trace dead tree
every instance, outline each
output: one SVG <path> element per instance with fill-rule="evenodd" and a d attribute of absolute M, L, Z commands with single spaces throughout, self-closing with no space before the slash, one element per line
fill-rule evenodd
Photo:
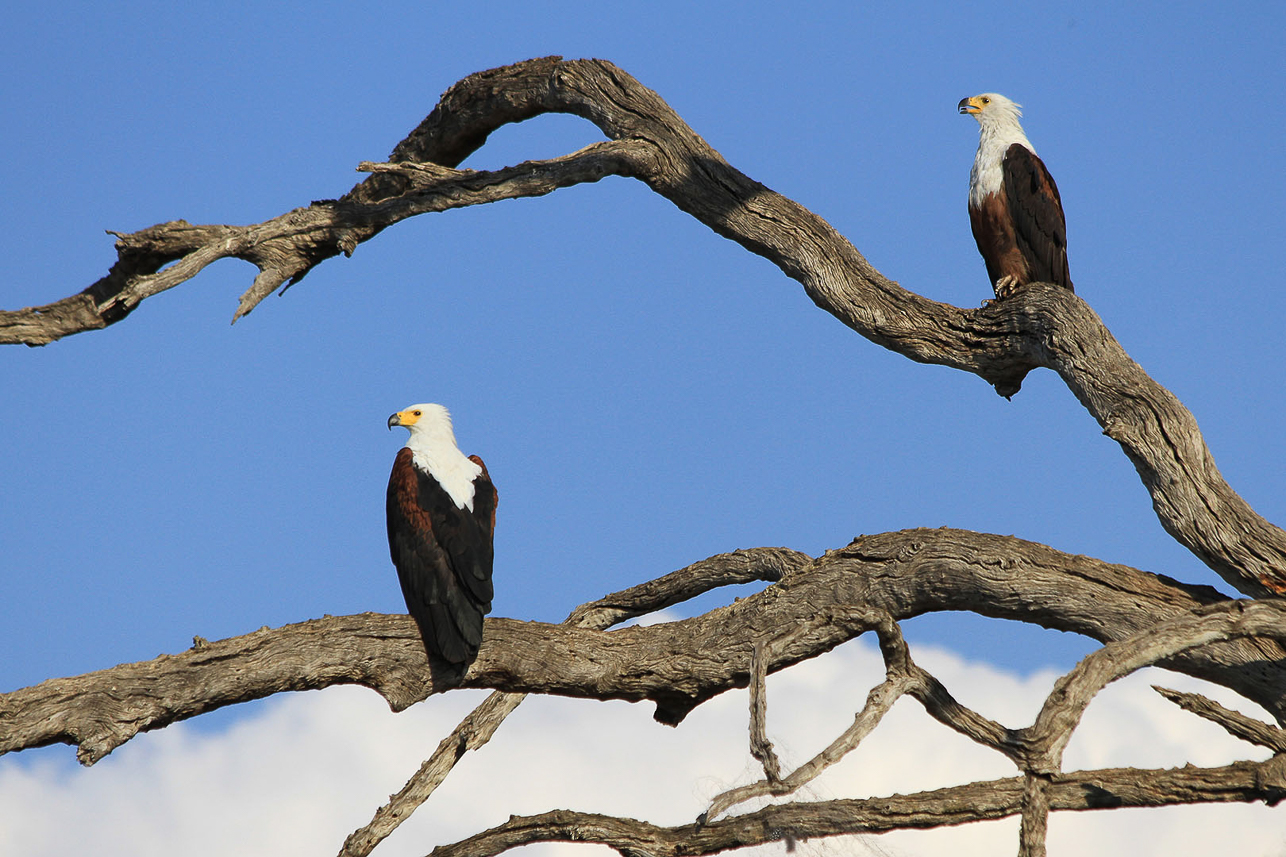
<path fill-rule="evenodd" d="M 45 306 L 0 313 L 0 342 L 39 345 L 122 321 L 144 299 L 188 281 L 214 260 L 235 256 L 260 271 L 234 313 L 238 318 L 330 257 L 353 250 L 391 224 L 418 214 L 546 193 L 613 175 L 636 178 L 714 231 L 773 262 L 820 307 L 869 340 L 914 360 L 973 372 L 1009 398 L 1035 367 L 1054 370 L 1135 466 L 1165 530 L 1250 600 L 1230 600 L 1212 590 L 1013 538 L 950 529 L 914 530 L 865 537 L 816 558 L 785 549 L 763 548 L 719 555 L 578 608 L 561 626 L 488 618 L 482 651 L 462 684 L 497 691 L 450 735 L 401 792 L 343 845 L 341 855 L 366 855 L 432 792 L 466 751 L 483 744 L 527 692 L 654 702 L 656 720 L 676 727 L 695 706 L 732 687 L 751 687 L 750 752 L 763 765 L 763 780 L 720 794 L 696 823 L 674 828 L 565 810 L 522 818 L 437 849 L 440 854 L 485 857 L 531 841 L 572 840 L 604 843 L 623 854 L 696 855 L 773 841 L 949 825 L 1020 814 L 1020 855 L 1044 854 L 1048 812 L 1205 802 L 1276 802 L 1286 796 L 1286 601 L 1286 533 L 1257 515 L 1221 477 L 1190 412 L 1131 360 L 1089 306 L 1072 292 L 1037 283 L 977 310 L 928 301 L 883 276 L 821 218 L 738 172 L 691 130 L 659 97 L 610 63 L 548 57 L 475 74 L 457 83 L 386 161 L 358 166 L 371 175 L 340 199 L 318 201 L 253 226 L 193 225 L 180 220 L 117 236 L 117 260 L 104 277 L 80 293 Z M 398 711 L 437 692 L 409 617 L 365 614 L 321 619 L 195 646 L 179 654 L 40 684 L 0 696 L 0 752 L 69 742 L 88 766 L 137 734 L 221 707 L 282 692 L 353 683 L 373 688 Z M 1214 768 L 1062 770 L 1062 753 L 1087 704 L 1105 684 L 1152 663 L 1218 683 L 1265 707 L 1278 724 L 1261 723 L 1192 694 L 1157 689 L 1178 705 L 1275 754 L 1269 759 Z M 897 622 L 938 610 L 961 610 L 1088 635 L 1105 644 L 1058 681 L 1032 725 L 1002 726 L 965 707 L 914 661 Z M 871 800 L 789 801 L 739 815 L 729 812 L 752 797 L 791 795 L 867 737 L 902 695 L 914 697 L 935 719 L 1012 760 L 1020 777 Z M 785 773 L 766 738 L 764 677 L 867 632 L 877 636 L 887 672 L 849 728 L 812 761 Z M 564 156 L 489 172 L 456 168 L 499 127 L 550 112 L 572 113 L 596 124 L 608 139 Z M 767 581 L 761 593 L 685 621 L 607 631 L 609 627 L 722 586 Z"/>

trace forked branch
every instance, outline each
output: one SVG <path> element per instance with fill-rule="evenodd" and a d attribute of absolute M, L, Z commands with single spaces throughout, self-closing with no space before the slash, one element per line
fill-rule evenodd
<path fill-rule="evenodd" d="M 696 705 L 731 688 L 746 686 L 754 644 L 787 628 L 802 629 L 770 654 L 770 672 L 822 653 L 864 631 L 861 611 L 880 610 L 899 620 L 937 610 L 963 610 L 1080 633 L 1105 642 L 1133 636 L 1165 620 L 1223 600 L 1218 593 L 1021 540 L 939 528 L 867 536 L 813 561 L 798 552 L 767 548 L 722 555 L 609 598 L 576 614 L 610 616 L 645 605 L 674 603 L 727 579 L 753 579 L 756 574 L 785 575 L 770 590 L 686 621 L 609 632 L 488 618 L 483 646 L 463 685 L 512 692 L 540 692 L 601 699 L 653 700 L 661 721 L 676 724 Z M 353 683 L 375 688 L 398 711 L 435 692 L 415 627 L 407 616 L 363 615 L 322 619 L 198 645 L 187 652 L 71 678 L 56 679 L 0 696 L 0 753 L 59 742 L 78 744 L 81 761 L 90 764 L 138 733 L 228 705 L 277 693 Z M 1235 689 L 1286 723 L 1286 658 L 1277 640 L 1253 638 L 1208 644 L 1163 661 L 1164 666 Z M 723 659 L 689 658 L 692 651 L 721 651 Z M 819 604 L 838 604 L 834 615 L 819 616 Z M 1047 602 L 1050 591 L 1061 593 L 1056 610 Z"/>
<path fill-rule="evenodd" d="M 842 835 L 883 833 L 894 830 L 928 829 L 1010 817 L 1021 811 L 1024 778 L 1017 777 L 911 794 L 875 798 L 775 805 L 705 825 L 662 827 L 636 820 L 562 810 L 529 817 L 515 817 L 492 829 L 456 843 L 435 848 L 432 857 L 488 857 L 533 842 L 570 841 L 603 844 L 621 853 L 639 853 L 669 857 L 690 857 L 789 839 L 810 839 Z M 1262 762 L 1240 762 L 1217 768 L 1186 767 L 1166 770 L 1112 769 L 1077 772 L 1050 777 L 1047 800 L 1051 810 L 1085 810 L 1167 806 L 1183 804 L 1263 801 L 1271 805 L 1286 798 L 1286 767 L 1281 756 Z"/>
<path fill-rule="evenodd" d="M 867 734 L 897 697 L 911 693 L 940 721 L 1014 759 L 1026 777 L 904 797 L 774 807 L 692 828 L 663 829 L 625 819 L 564 813 L 518 820 L 439 851 L 445 854 L 491 855 L 525 842 L 565 838 L 596 841 L 632 854 L 700 854 L 772 840 L 950 824 L 1023 812 L 1023 853 L 1041 854 L 1049 810 L 1233 800 L 1281 800 L 1284 758 L 1203 770 L 1060 773 L 1061 751 L 1088 701 L 1105 683 L 1145 663 L 1157 663 L 1234 688 L 1286 723 L 1286 674 L 1279 605 L 1229 604 L 1216 592 L 1012 539 L 948 530 L 917 530 L 862 538 L 817 560 L 779 548 L 721 556 L 581 608 L 562 626 L 488 619 L 483 649 L 464 683 L 507 693 L 445 743 L 382 816 L 350 840 L 353 854 L 366 854 L 402 811 L 427 796 L 464 748 L 485 740 L 525 691 L 656 702 L 658 720 L 675 725 L 706 698 L 754 682 L 760 704 L 764 677 L 872 629 L 879 633 L 888 673 L 850 729 L 819 757 L 790 775 L 780 776 L 759 708 L 752 728 L 766 783 L 721 796 L 711 817 L 749 794 L 783 794 L 805 782 Z M 929 301 L 886 278 L 824 220 L 734 169 L 655 94 L 610 63 L 548 57 L 472 75 L 448 89 L 433 112 L 381 163 L 362 162 L 368 177 L 339 199 L 323 200 L 253 226 L 194 225 L 178 220 L 117 236 L 117 259 L 105 276 L 82 292 L 45 306 L 0 313 L 0 343 L 40 344 L 121 321 L 148 298 L 186 282 L 219 258 L 242 258 L 259 270 L 240 300 L 233 320 L 251 312 L 267 295 L 410 216 L 535 195 L 613 175 L 635 178 L 714 231 L 774 263 L 820 307 L 861 335 L 913 360 L 971 371 L 1011 397 L 1034 367 L 1053 369 L 1135 466 L 1165 529 L 1241 592 L 1254 596 L 1286 595 L 1286 533 L 1257 515 L 1222 478 L 1190 412 L 1132 361 L 1080 296 L 1036 283 L 978 310 Z M 410 619 L 368 615 L 325 619 L 196 646 L 184 653 L 0 695 L 0 753 L 57 742 L 76 743 L 87 765 L 138 733 L 227 705 L 284 691 L 355 682 L 374 688 L 397 710 L 436 692 Z M 913 664 L 895 622 L 931 610 L 964 610 L 1079 632 L 1109 643 L 1060 682 L 1034 725 L 1012 731 L 961 706 L 938 681 Z M 499 127 L 550 112 L 573 114 L 593 122 L 608 139 L 561 157 L 485 172 L 457 169 Z M 690 620 L 605 633 L 601 629 L 731 581 L 776 580 L 770 591 Z M 1235 732 L 1281 751 L 1281 731 L 1176 694 L 1175 699 Z M 717 664 L 690 653 L 721 651 Z"/>
<path fill-rule="evenodd" d="M 279 285 L 295 283 L 323 260 L 344 253 L 408 216 L 521 196 L 538 196 L 572 184 L 618 174 L 638 179 L 713 230 L 771 261 L 800 284 L 816 304 L 873 342 L 920 362 L 941 364 L 977 374 L 1006 396 L 1016 394 L 1027 372 L 1038 367 L 1052 368 L 1135 465 L 1166 530 L 1237 589 L 1252 596 L 1286 595 L 1286 532 L 1258 516 L 1222 478 L 1190 412 L 1132 361 L 1082 298 L 1065 290 L 1035 284 L 983 309 L 962 309 L 922 298 L 883 276 L 822 218 L 735 170 L 655 94 L 609 62 L 545 58 L 471 75 L 450 88 L 426 120 L 395 148 L 388 165 L 365 164 L 375 173 L 340 199 L 317 202 L 255 226 L 194 226 L 179 220 L 118 237 L 116 262 L 106 276 L 79 294 L 48 305 L 0 313 L 0 342 L 36 345 L 120 321 L 146 298 L 186 281 L 215 259 L 233 257 L 256 264 L 260 272 L 241 298 L 235 317 L 243 316 Z M 483 174 L 453 169 L 499 127 L 549 112 L 569 113 L 593 121 L 610 141 L 560 158 Z"/>
<path fill-rule="evenodd" d="M 663 609 L 720 586 L 781 579 L 784 569 L 800 567 L 810 559 L 804 554 L 768 549 L 760 552 L 741 551 L 695 564 L 683 570 L 578 607 L 563 624 L 571 626 L 603 630 L 613 625 Z M 501 724 L 525 700 L 526 694 L 495 692 L 469 714 L 438 747 L 400 791 L 378 810 L 370 822 L 349 836 L 340 852 L 340 857 L 365 857 L 431 796 L 466 752 L 478 749 L 487 743 Z"/>
<path fill-rule="evenodd" d="M 977 743 L 1003 754 L 1024 772 L 1023 825 L 1023 854 L 1044 853 L 1037 848 L 1045 836 L 1049 775 L 1061 773 L 1061 756 L 1087 705 L 1103 687 L 1143 667 L 1210 643 L 1250 637 L 1286 640 L 1286 602 L 1225 601 L 1161 623 L 1123 642 L 1109 643 L 1085 658 L 1054 686 L 1033 725 L 1024 729 L 1009 729 L 959 704 L 939 681 L 914 663 L 906 643 L 892 615 L 873 610 L 863 620 L 878 634 L 886 673 L 884 681 L 872 690 L 853 724 L 814 758 L 784 777 L 765 762 L 765 780 L 729 790 L 715 797 L 701 821 L 714 820 L 734 806 L 754 798 L 792 794 L 856 748 L 903 694 L 918 698 L 933 718 Z M 1161 691 L 1186 707 L 1217 721 L 1239 737 L 1277 749 L 1283 732 L 1220 707 L 1195 695 Z M 767 718 L 766 687 L 751 676 L 751 755 L 762 760 Z M 766 660 L 767 645 L 757 645 L 755 661 Z"/>

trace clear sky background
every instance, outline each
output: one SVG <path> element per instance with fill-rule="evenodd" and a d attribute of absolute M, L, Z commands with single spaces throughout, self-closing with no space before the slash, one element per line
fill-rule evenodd
<path fill-rule="evenodd" d="M 384 430 L 388 413 L 419 401 L 451 407 L 462 449 L 485 457 L 500 492 L 494 614 L 557 622 L 579 603 L 734 548 L 781 544 L 816 554 L 869 532 L 942 525 L 1008 534 L 1231 591 L 1161 529 L 1133 467 L 1051 372 L 1034 372 L 1011 402 L 973 375 L 914 363 L 867 342 L 815 307 L 776 267 L 717 236 L 633 180 L 614 178 L 547 196 L 421 217 L 392 228 L 228 326 L 253 267 L 225 260 L 116 325 L 37 349 L 0 349 L 0 691 L 185 649 L 195 634 L 214 639 L 330 614 L 404 610 L 385 542 L 382 493 L 403 433 Z M 168 220 L 246 224 L 350 189 L 359 160 L 382 160 L 459 77 L 543 54 L 610 59 L 655 90 L 737 168 L 825 217 L 890 278 L 933 299 L 973 307 L 992 294 L 968 228 L 965 199 L 978 124 L 954 110 L 961 96 L 997 90 L 1024 104 L 1026 131 L 1059 183 L 1067 216 L 1072 280 L 1136 361 L 1192 409 L 1226 479 L 1268 520 L 1286 522 L 1281 256 L 1286 245 L 1282 12 L 1277 4 L 851 4 L 478 4 L 152 4 L 12 8 L 0 33 L 0 156 L 4 164 L 2 308 L 48 303 L 88 287 L 115 260 L 111 235 Z M 385 713 L 370 692 L 338 691 L 243 707 L 135 741 L 90 771 L 75 771 L 67 747 L 0 759 L 0 794 L 44 794 L 59 818 L 86 817 L 111 766 L 155 783 L 179 740 L 222 760 L 255 754 L 237 736 L 307 733 L 324 710 L 359 728 L 317 740 L 346 744 Z M 949 614 L 905 623 L 911 642 L 960 665 L 963 687 L 1046 686 L 1093 646 L 1078 636 Z M 499 133 L 463 166 L 485 169 L 565 153 L 602 137 L 587 121 L 546 117 Z M 320 851 L 330 853 L 419 762 L 376 777 Z M 35 806 L 7 819 L 28 855 L 62 851 Z M 426 709 L 410 753 L 433 746 L 460 704 L 431 699 Z M 250 775 L 221 768 L 190 784 L 195 802 L 223 793 Z M 177 810 L 153 833 L 159 853 L 190 841 Z M 664 740 L 642 707 L 624 706 L 642 741 Z M 1256 830 L 1286 830 L 1280 812 L 1259 811 Z M 425 852 L 442 837 L 427 829 L 401 853 Z M 281 762 L 278 796 L 294 793 L 293 763 Z M 902 840 L 895 853 L 935 853 L 923 838 Z M 952 782 L 1007 773 L 963 766 Z"/>

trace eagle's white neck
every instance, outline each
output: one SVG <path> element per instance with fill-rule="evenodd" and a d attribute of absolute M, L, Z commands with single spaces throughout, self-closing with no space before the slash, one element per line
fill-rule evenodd
<path fill-rule="evenodd" d="M 999 192 L 1003 182 L 1002 168 L 1004 157 L 1011 144 L 1018 143 L 1035 153 L 1034 148 L 1026 136 L 1016 116 L 1006 113 L 999 113 L 983 117 L 977 116 L 981 129 L 980 140 L 970 175 L 970 189 L 969 200 L 972 207 L 980 207 L 985 196 Z"/>
<path fill-rule="evenodd" d="M 473 511 L 475 489 L 474 480 L 481 472 L 481 467 L 463 454 L 457 447 L 449 417 L 444 412 L 441 416 L 428 414 L 410 428 L 410 438 L 404 446 L 412 451 L 414 464 L 434 477 L 447 493 L 458 508 Z"/>

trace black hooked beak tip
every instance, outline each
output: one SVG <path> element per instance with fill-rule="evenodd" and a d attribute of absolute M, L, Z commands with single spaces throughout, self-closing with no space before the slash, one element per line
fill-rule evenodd
<path fill-rule="evenodd" d="M 968 99 L 966 98 L 961 100 L 958 104 L 958 113 L 963 114 L 968 113 Z"/>
<path fill-rule="evenodd" d="M 400 420 L 399 415 L 395 413 L 388 418 L 387 426 L 390 431 L 395 425 L 400 425 Z"/>

